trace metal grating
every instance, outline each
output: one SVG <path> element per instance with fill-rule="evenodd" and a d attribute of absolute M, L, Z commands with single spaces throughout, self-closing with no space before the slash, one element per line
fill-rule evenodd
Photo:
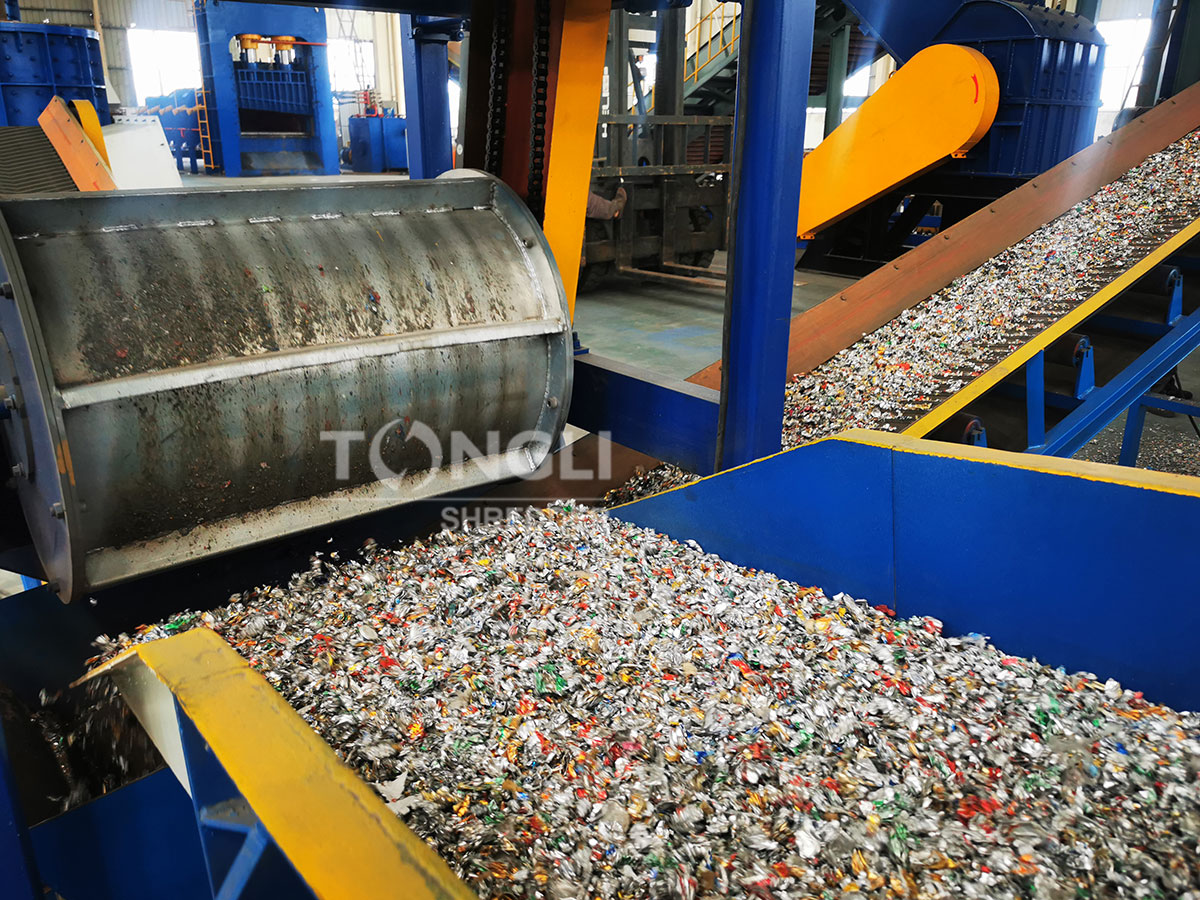
<path fill-rule="evenodd" d="M 77 192 L 77 187 L 51 143 L 39 126 L 0 127 L 0 194 L 52 193 Z"/>

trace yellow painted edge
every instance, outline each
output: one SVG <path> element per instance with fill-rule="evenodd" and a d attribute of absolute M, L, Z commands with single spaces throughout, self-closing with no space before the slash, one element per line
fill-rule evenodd
<path fill-rule="evenodd" d="M 988 464 L 1123 486 L 1200 498 L 1200 477 L 1146 470 L 1070 458 L 1048 456 L 930 440 L 909 435 L 863 429 L 852 429 L 825 439 L 879 447 L 899 452 Z"/>
<path fill-rule="evenodd" d="M 1070 331 L 1110 302 L 1166 257 L 1200 233 L 1199 218 L 1158 247 L 1095 294 L 1030 340 L 999 363 L 976 378 L 954 395 L 927 413 L 903 431 L 904 436 L 922 437 L 1017 370 L 1036 354 Z"/>
<path fill-rule="evenodd" d="M 111 162 L 109 158 L 101 124 L 94 106 L 89 101 L 80 99 L 69 101 L 84 133 L 93 145 L 97 153 L 107 166 L 111 167 Z"/>
<path fill-rule="evenodd" d="M 1200 498 L 1200 477 L 1166 473 L 1061 457 L 1054 457 L 937 441 L 907 434 L 855 428 L 814 440 L 711 475 L 698 477 L 693 481 L 609 508 L 610 512 L 653 498 L 688 488 L 698 483 L 722 476 L 746 467 L 826 442 L 836 441 L 861 444 L 910 453 L 1004 466 L 1049 474 L 1068 476 L 1138 488 Z"/>
<path fill-rule="evenodd" d="M 332 900 L 395 898 L 406 900 L 475 900 L 475 895 L 433 851 L 390 812 L 380 797 L 347 767 L 276 691 L 215 632 L 200 628 L 165 639 L 138 645 L 103 667 L 108 669 L 134 653 L 168 687 L 276 843 L 319 899 Z"/>
<path fill-rule="evenodd" d="M 546 204 L 543 229 L 562 277 L 572 322 L 574 318 L 579 266 L 584 240 L 586 203 L 589 194 L 611 9 L 611 0 L 566 0 L 557 76 L 547 172 Z"/>

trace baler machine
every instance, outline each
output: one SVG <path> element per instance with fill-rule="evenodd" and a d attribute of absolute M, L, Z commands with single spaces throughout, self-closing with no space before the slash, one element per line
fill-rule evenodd
<path fill-rule="evenodd" d="M 542 224 L 506 183 L 484 174 L 383 185 L 11 198 L 0 201 L 2 449 L 14 489 L 0 495 L 6 566 L 46 583 L 0 602 L 0 683 L 27 708 L 83 675 L 93 636 L 161 618 L 189 605 L 224 603 L 229 591 L 283 577 L 313 551 L 371 537 L 391 543 L 420 533 L 419 501 L 439 506 L 466 492 L 534 472 L 555 450 L 571 407 L 575 370 L 570 335 L 574 264 L 580 249 L 596 104 L 566 103 L 572 65 L 602 61 L 608 10 L 577 7 L 560 20 L 562 45 L 583 34 L 588 40 L 560 58 Z M 913 614 L 937 615 L 950 633 L 985 632 L 1010 651 L 1127 682 L 1155 701 L 1195 707 L 1199 669 L 1186 645 L 1200 624 L 1194 579 L 1181 561 L 1194 549 L 1200 480 L 857 431 L 759 460 L 613 513 L 748 565 Z M 204 629 L 140 647 L 112 669 L 115 678 L 168 767 L 60 815 L 39 816 L 20 762 L 6 752 L 0 771 L 0 860 L 5 896 L 120 897 L 468 897 L 471 893 L 225 642 Z M 784 311 L 791 301 L 790 221 L 799 185 L 789 202 L 764 231 L 777 237 Z M 761 171 L 765 194 L 743 183 L 741 213 L 754 217 L 758 197 L 780 194 L 778 173 Z M 485 452 L 447 464 L 436 451 L 457 433 Z M 733 252 L 734 282 L 745 263 L 764 246 L 742 240 Z M 654 420 L 660 410 L 649 404 L 620 414 Z M 751 127 L 745 153 L 762 147 Z"/>

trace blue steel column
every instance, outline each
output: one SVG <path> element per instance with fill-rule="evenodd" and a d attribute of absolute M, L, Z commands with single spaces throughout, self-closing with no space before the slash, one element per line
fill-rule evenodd
<path fill-rule="evenodd" d="M 780 450 L 795 258 L 794 222 L 798 208 L 816 0 L 746 0 L 743 5 L 739 61 L 727 296 L 723 342 L 722 390 L 717 451 L 718 469 L 729 468 Z"/>
<path fill-rule="evenodd" d="M 431 17 L 401 15 L 402 56 L 410 175 L 414 179 L 435 177 L 453 167 L 448 92 L 449 69 L 447 47 L 448 35 L 443 27 L 447 20 L 427 20 Z"/>
<path fill-rule="evenodd" d="M 31 900 L 42 895 L 30 840 L 9 762 L 5 737 L 2 724 L 0 724 L 0 896 L 14 900 Z"/>

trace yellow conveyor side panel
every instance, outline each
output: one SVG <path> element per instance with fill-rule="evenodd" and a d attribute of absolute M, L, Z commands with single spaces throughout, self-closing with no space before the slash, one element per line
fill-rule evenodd
<path fill-rule="evenodd" d="M 902 67 L 804 159 L 797 236 L 807 239 L 881 195 L 951 157 L 965 154 L 986 134 L 996 115 L 999 98 L 999 82 L 991 64 L 978 50 L 943 43 L 923 49 Z"/>
<path fill-rule="evenodd" d="M 259 820 L 318 899 L 325 900 L 475 900 L 475 896 L 426 843 L 399 821 L 373 789 L 360 779 L 256 671 L 214 631 L 198 628 L 169 638 L 137 645 L 90 673 L 85 679 L 110 671 L 115 679 L 132 674 L 131 667 L 148 669 L 149 681 L 165 685 Z M 148 707 L 131 704 L 153 736 L 155 723 L 143 718 Z M 172 752 L 156 740 L 170 763 Z"/>

